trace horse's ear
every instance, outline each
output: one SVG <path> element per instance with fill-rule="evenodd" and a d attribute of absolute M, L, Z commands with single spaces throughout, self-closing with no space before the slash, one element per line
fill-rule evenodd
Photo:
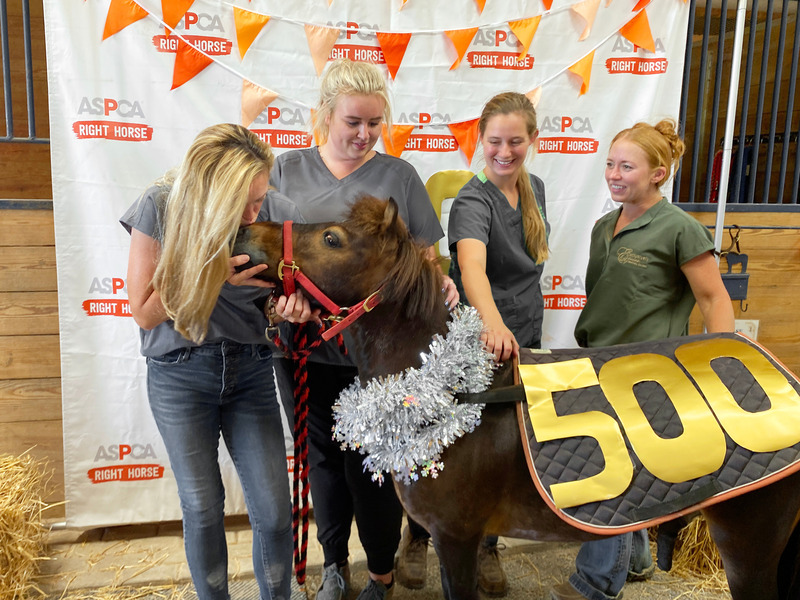
<path fill-rule="evenodd" d="M 398 207 L 396 201 L 390 197 L 387 202 L 386 207 L 384 213 L 383 223 L 383 227 L 385 231 L 393 228 L 397 220 L 398 216 Z"/>

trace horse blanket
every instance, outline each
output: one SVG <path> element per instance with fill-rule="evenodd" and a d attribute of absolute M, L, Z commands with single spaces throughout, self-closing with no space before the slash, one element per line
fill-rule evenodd
<path fill-rule="evenodd" d="M 608 534 L 638 529 L 760 487 L 800 469 L 800 384 L 795 376 L 761 346 L 740 334 L 711 334 L 608 347 L 547 352 L 522 350 L 519 371 L 527 401 L 518 403 L 520 427 L 533 480 L 547 503 L 568 523 L 591 532 Z"/>

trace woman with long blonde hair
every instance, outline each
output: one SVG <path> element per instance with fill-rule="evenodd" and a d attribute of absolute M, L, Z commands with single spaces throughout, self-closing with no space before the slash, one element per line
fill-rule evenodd
<path fill-rule="evenodd" d="M 147 190 L 119 220 L 131 235 L 127 285 L 132 317 L 140 327 L 141 351 L 147 361 L 147 389 L 151 409 L 166 449 L 180 498 L 187 563 L 200 600 L 228 600 L 228 572 L 223 513 L 225 495 L 218 460 L 219 436 L 223 437 L 241 480 L 253 532 L 253 562 L 262 599 L 289 599 L 292 561 L 291 507 L 281 417 L 273 381 L 272 353 L 263 334 L 268 321 L 261 308 L 273 285 L 254 278 L 266 265 L 235 271 L 250 260 L 246 255 L 230 256 L 238 227 L 260 220 L 303 220 L 293 203 L 267 186 L 274 159 L 271 150 L 256 135 L 240 125 L 220 124 L 205 128 L 195 139 L 179 167 Z M 290 320 L 301 321 L 318 318 L 300 294 L 277 300 L 276 312 Z"/>

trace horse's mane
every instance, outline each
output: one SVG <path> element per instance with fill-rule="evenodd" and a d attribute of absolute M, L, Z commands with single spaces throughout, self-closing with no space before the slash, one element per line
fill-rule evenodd
<path fill-rule="evenodd" d="M 377 254 L 391 256 L 390 267 L 381 284 L 383 302 L 401 306 L 408 319 L 435 321 L 444 302 L 442 291 L 442 273 L 437 263 L 428 259 L 425 246 L 413 239 L 403 221 L 397 216 L 387 221 L 389 200 L 380 200 L 373 197 L 366 196 L 357 200 L 352 206 L 348 220 L 365 233 L 378 241 Z"/>

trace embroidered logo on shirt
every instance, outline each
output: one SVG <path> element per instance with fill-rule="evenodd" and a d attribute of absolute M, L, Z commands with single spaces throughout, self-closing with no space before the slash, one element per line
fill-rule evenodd
<path fill-rule="evenodd" d="M 629 248 L 621 247 L 617 253 L 617 259 L 620 264 L 629 264 L 641 268 L 646 268 L 649 259 L 645 256 L 639 255 Z"/>

